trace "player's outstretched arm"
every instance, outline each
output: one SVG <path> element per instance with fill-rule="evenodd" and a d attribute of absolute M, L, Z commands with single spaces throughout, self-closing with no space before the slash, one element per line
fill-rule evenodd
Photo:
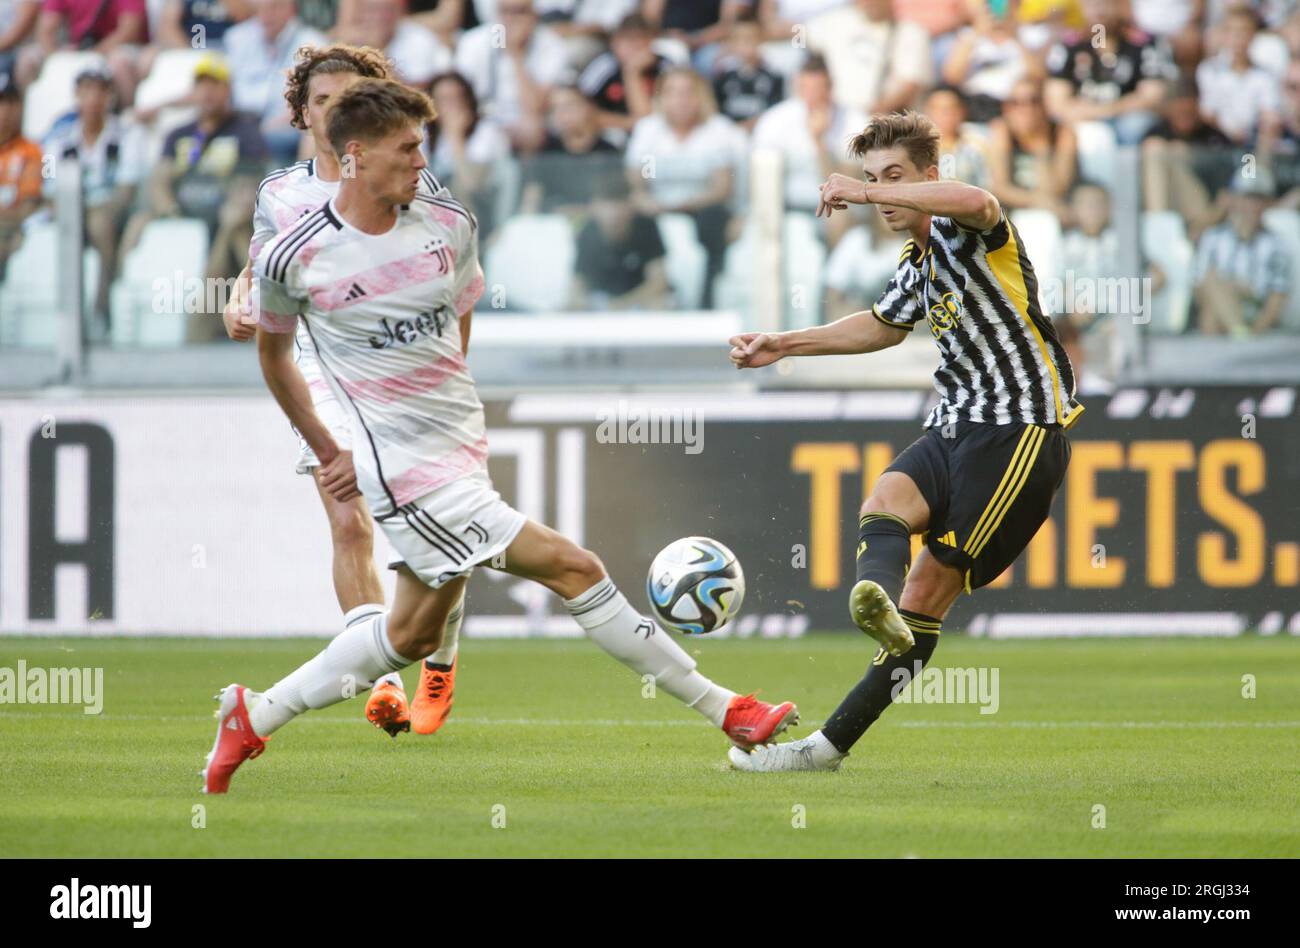
<path fill-rule="evenodd" d="M 845 209 L 850 204 L 877 204 L 908 208 L 935 216 L 947 217 L 968 228 L 984 231 L 995 226 L 1001 218 L 1001 205 L 991 193 L 973 185 L 951 180 L 918 182 L 868 183 L 846 175 L 832 174 L 821 187 L 817 216 L 829 216 L 832 211 Z"/>
<path fill-rule="evenodd" d="M 256 334 L 260 366 L 269 389 L 291 423 L 302 435 L 321 462 L 320 484 L 341 503 L 360 495 L 349 451 L 341 451 L 334 439 L 315 411 L 307 384 L 293 359 L 293 333 L 271 332 L 261 328 Z"/>
<path fill-rule="evenodd" d="M 867 353 L 895 346 L 907 336 L 907 330 L 886 325 L 867 310 L 846 316 L 829 324 L 778 333 L 743 333 L 731 338 L 730 358 L 738 369 L 763 367 L 788 356 L 806 356 Z"/>
<path fill-rule="evenodd" d="M 252 315 L 250 302 L 252 270 L 249 262 L 238 276 L 232 293 L 223 310 L 223 322 L 229 338 L 236 341 L 248 341 L 256 335 L 256 318 Z"/>

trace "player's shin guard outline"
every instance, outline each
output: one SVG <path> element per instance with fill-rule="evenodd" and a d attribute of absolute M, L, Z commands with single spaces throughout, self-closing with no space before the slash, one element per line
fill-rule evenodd
<path fill-rule="evenodd" d="M 669 635 L 652 621 L 636 612 L 607 576 L 575 599 L 565 601 L 565 605 L 593 642 L 640 676 L 652 676 L 657 686 L 693 708 L 717 686 L 695 671 L 696 663 Z"/>

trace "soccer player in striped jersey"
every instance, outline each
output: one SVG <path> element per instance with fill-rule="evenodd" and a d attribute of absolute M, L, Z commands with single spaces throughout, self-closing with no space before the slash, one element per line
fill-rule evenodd
<path fill-rule="evenodd" d="M 359 78 L 389 78 L 393 67 L 380 51 L 367 47 L 336 45 L 325 47 L 304 46 L 298 50 L 284 90 L 294 126 L 311 133 L 317 157 L 271 172 L 260 184 L 257 194 L 249 259 L 223 315 L 228 335 L 240 342 L 254 337 L 257 323 L 252 315 L 251 267 L 263 247 L 278 234 L 337 195 L 342 170 L 325 137 L 325 115 L 337 94 Z M 346 627 L 384 609 L 383 589 L 374 565 L 371 518 L 360 498 L 340 503 L 323 487 L 320 461 L 300 433 L 296 473 L 312 475 L 330 524 L 333 549 L 333 582 Z M 372 691 L 365 710 L 368 721 L 393 736 L 413 728 L 421 734 L 434 734 L 446 719 L 452 706 L 458 645 L 463 609 L 463 603 L 452 610 L 443 646 L 423 661 L 415 700 L 408 705 L 401 677 L 396 674 L 384 676 Z M 295 336 L 296 363 L 308 386 L 316 411 L 341 446 L 350 446 L 349 421 L 322 376 L 313 344 L 302 326 Z M 420 193 L 448 195 L 427 169 L 421 172 Z M 462 333 L 463 345 L 468 346 L 469 326 Z"/>
<path fill-rule="evenodd" d="M 852 314 L 827 325 L 777 334 L 743 333 L 731 339 L 731 359 L 738 368 L 764 367 L 785 357 L 876 352 L 899 344 L 917 323 L 926 323 L 941 353 L 934 384 L 940 398 L 924 422 L 925 432 L 881 475 L 860 511 L 857 576 L 849 601 L 852 620 L 881 646 L 868 671 L 821 728 L 808 738 L 729 754 L 737 769 L 758 771 L 838 769 L 847 752 L 933 654 L 946 613 L 963 589 L 969 592 L 993 581 L 1016 559 L 1045 520 L 1068 465 L 1070 446 L 1065 432 L 1080 414 L 1070 362 L 1050 320 L 1040 311 L 1036 276 L 1017 230 L 991 193 L 959 181 L 939 181 L 937 131 L 927 117 L 912 112 L 877 116 L 850 142 L 850 151 L 863 162 L 864 180 L 834 173 L 822 186 L 818 215 L 845 210 L 849 204 L 875 204 L 889 229 L 910 234 L 896 273 L 871 311 Z M 912 564 L 910 535 L 924 534 L 925 544 Z"/>
<path fill-rule="evenodd" d="M 360 494 L 401 558 L 393 609 L 355 622 L 312 659 L 260 695 L 234 684 L 222 691 L 217 738 L 204 771 L 206 792 L 225 792 L 236 767 L 262 752 L 266 737 L 304 711 L 337 703 L 440 646 L 447 616 L 460 600 L 469 571 L 482 563 L 540 583 L 557 594 L 592 641 L 643 678 L 719 725 L 737 747 L 768 741 L 798 718 L 792 702 L 772 705 L 731 692 L 700 674 L 694 661 L 669 635 L 631 607 L 593 554 L 507 505 L 490 483 L 484 411 L 464 358 L 460 331 L 485 287 L 477 256 L 477 223 L 463 207 L 444 195 L 420 195 L 423 127 L 435 114 L 428 97 L 396 82 L 362 78 L 340 93 L 327 117 L 328 140 L 356 172 L 342 181 L 337 196 L 271 240 L 253 267 L 259 293 L 258 349 L 265 379 L 287 415 L 322 460 L 321 483 L 341 502 Z M 310 393 L 292 359 L 292 334 L 301 322 L 312 339 L 325 380 L 349 415 L 355 453 L 341 448 L 315 411 Z"/>

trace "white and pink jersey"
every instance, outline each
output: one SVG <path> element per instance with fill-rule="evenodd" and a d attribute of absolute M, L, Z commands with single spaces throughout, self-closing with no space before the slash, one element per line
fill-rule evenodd
<path fill-rule="evenodd" d="M 487 446 L 483 408 L 461 350 L 460 317 L 471 310 L 485 288 L 478 259 L 476 223 L 468 211 L 443 191 L 436 195 L 419 194 L 411 205 L 400 208 L 393 228 L 379 236 L 353 229 L 327 202 L 272 239 L 259 253 L 253 269 L 260 293 L 259 325 L 270 332 L 294 332 L 301 324 L 316 352 L 326 383 L 352 416 L 353 456 L 360 488 L 377 520 L 453 481 L 486 470 Z"/>
<path fill-rule="evenodd" d="M 248 260 L 254 263 L 263 247 L 280 232 L 286 229 L 333 198 L 338 193 L 339 181 L 324 181 L 316 173 L 315 159 L 307 159 L 272 172 L 263 179 L 257 190 Z M 313 400 L 318 406 L 331 395 L 318 366 L 314 347 L 304 328 L 300 327 L 296 334 L 295 360 L 309 387 Z M 421 171 L 420 192 L 431 196 L 442 192 L 441 186 L 428 169 Z M 257 301 L 257 291 L 254 283 L 253 296 L 255 306 Z"/>

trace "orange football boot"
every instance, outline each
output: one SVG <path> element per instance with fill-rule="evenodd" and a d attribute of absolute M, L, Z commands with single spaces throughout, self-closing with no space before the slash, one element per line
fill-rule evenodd
<path fill-rule="evenodd" d="M 365 713 L 368 720 L 377 728 L 382 729 L 394 738 L 400 733 L 409 731 L 411 727 L 411 719 L 405 694 L 402 688 L 390 682 L 384 682 L 372 690 L 366 704 Z"/>
<path fill-rule="evenodd" d="M 427 662 L 421 661 L 420 680 L 412 706 L 411 720 L 414 731 L 419 734 L 434 734 L 442 727 L 452 708 L 457 657 L 453 661 L 448 672 L 429 668 Z"/>

